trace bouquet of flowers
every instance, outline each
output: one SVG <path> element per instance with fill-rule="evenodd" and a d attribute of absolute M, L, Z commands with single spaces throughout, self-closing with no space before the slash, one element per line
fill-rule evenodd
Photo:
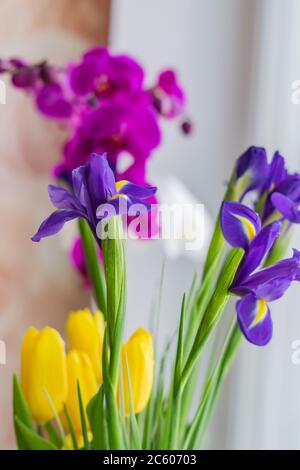
<path fill-rule="evenodd" d="M 62 162 L 53 171 L 61 185 L 48 185 L 49 196 L 55 209 L 42 223 L 31 240 L 37 242 L 60 231 L 67 222 L 77 219 L 83 256 L 79 267 L 92 287 L 96 307 L 70 313 L 67 321 L 68 353 L 59 331 L 47 326 L 40 331 L 32 327 L 25 333 L 21 349 L 21 376 L 14 376 L 13 389 L 15 433 L 19 449 L 34 450 L 83 449 L 87 450 L 196 449 L 200 448 L 222 384 L 243 339 L 261 347 L 271 340 L 273 326 L 269 304 L 282 296 L 293 281 L 300 280 L 300 252 L 295 249 L 289 258 L 285 258 L 294 223 L 300 223 L 300 174 L 288 174 L 283 157 L 277 151 L 269 163 L 264 148 L 250 147 L 237 159 L 222 202 L 200 279 L 194 277 L 189 292 L 184 293 L 177 313 L 178 325 L 176 336 L 166 346 L 162 355 L 157 352 L 155 331 L 149 331 L 140 325 L 128 340 L 124 343 L 124 327 L 126 315 L 126 266 L 125 247 L 127 231 L 140 225 L 150 237 L 159 230 L 159 224 L 153 224 L 152 214 L 157 212 L 156 188 L 146 181 L 146 163 L 151 152 L 160 142 L 159 117 L 176 117 L 184 113 L 185 95 L 172 71 L 163 71 L 155 87 L 143 89 L 143 68 L 128 56 L 113 56 L 105 49 L 95 49 L 85 54 L 80 64 L 69 64 L 63 71 L 47 64 L 30 65 L 18 59 L 1 62 L 1 71 L 10 73 L 15 86 L 23 88 L 33 97 L 38 108 L 44 115 L 64 122 L 72 131 L 64 149 Z M 199 362 L 213 334 L 222 346 L 213 347 L 210 360 L 204 375 L 201 396 L 197 400 L 195 410 L 191 408 L 199 373 Z M 225 338 L 215 334 L 230 297 L 236 298 L 235 310 Z M 120 171 L 119 162 L 125 151 L 132 157 L 132 164 L 124 171 Z M 186 134 L 191 131 L 191 122 L 185 119 L 180 126 Z"/>

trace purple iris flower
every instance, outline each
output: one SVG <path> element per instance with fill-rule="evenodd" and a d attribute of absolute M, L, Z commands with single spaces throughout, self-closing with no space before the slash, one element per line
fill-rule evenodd
<path fill-rule="evenodd" d="M 262 218 L 263 224 L 268 223 L 268 221 L 276 219 L 285 219 L 292 223 L 300 223 L 300 212 L 299 208 L 300 204 L 300 174 L 289 174 L 285 166 L 285 161 L 282 155 L 277 151 L 276 151 L 269 166 L 268 175 L 264 186 L 261 192 L 261 197 L 265 197 L 265 199 L 262 211 Z"/>
<path fill-rule="evenodd" d="M 153 97 L 153 103 L 157 111 L 163 116 L 167 118 L 172 118 L 177 116 L 183 112 L 185 108 L 186 102 L 186 97 L 183 88 L 179 84 L 175 72 L 172 70 L 165 70 L 159 75 L 157 84 L 152 88 L 151 93 Z"/>
<path fill-rule="evenodd" d="M 116 183 L 114 175 L 109 165 L 105 154 L 101 155 L 96 154 L 92 154 L 88 162 L 84 165 L 77 168 L 72 171 L 72 193 L 61 187 L 50 185 L 48 187 L 49 195 L 52 203 L 57 209 L 42 223 L 37 232 L 32 238 L 33 241 L 40 241 L 42 238 L 50 236 L 60 231 L 66 222 L 78 218 L 83 218 L 87 220 L 96 238 L 96 231 L 99 220 L 111 215 L 124 213 L 124 210 L 130 211 L 130 207 L 135 204 L 139 204 L 145 212 L 151 209 L 150 204 L 143 200 L 155 195 L 156 188 L 152 187 L 144 187 L 125 181 Z M 108 204 L 115 210 L 110 213 L 100 214 L 100 210 L 102 206 Z M 121 199 L 124 204 L 119 204 Z"/>
<path fill-rule="evenodd" d="M 247 193 L 254 190 L 261 190 L 265 184 L 269 174 L 269 166 L 267 160 L 267 155 L 265 150 L 266 149 L 254 146 L 250 146 L 238 159 L 236 165 L 236 190 L 239 200 L 242 200 Z"/>
<path fill-rule="evenodd" d="M 265 187 L 262 189 L 265 191 L 271 191 L 285 179 L 288 175 L 285 165 L 285 161 L 283 156 L 278 152 L 280 151 L 276 151 L 273 156 L 272 160 L 269 166 L 268 176 L 266 180 Z"/>
<path fill-rule="evenodd" d="M 236 305 L 238 323 L 244 335 L 251 343 L 262 346 L 268 343 L 272 336 L 273 327 L 268 302 L 281 298 L 293 280 L 300 280 L 300 252 L 294 250 L 293 256 L 289 259 L 282 260 L 264 269 L 257 270 L 271 249 L 281 230 L 281 223 L 276 221 L 262 228 L 257 214 L 246 206 L 238 203 L 224 201 L 221 212 L 221 225 L 224 237 L 233 247 L 244 248 L 245 254 L 241 262 L 230 290 L 241 298 Z"/>
<path fill-rule="evenodd" d="M 271 207 L 276 210 L 286 219 L 293 223 L 300 223 L 300 175 L 296 174 L 287 176 L 279 185 L 275 187 L 273 191 L 270 195 L 266 204 L 264 215 L 264 218 L 268 217 L 272 211 Z"/>
<path fill-rule="evenodd" d="M 130 57 L 125 55 L 111 56 L 106 48 L 96 48 L 89 51 L 84 55 L 80 64 L 71 68 L 70 77 L 70 86 L 74 93 L 79 96 L 84 96 L 88 94 L 95 93 L 98 98 L 110 98 L 121 93 L 129 94 L 141 90 L 144 77 L 144 72 L 141 66 L 135 60 Z"/>

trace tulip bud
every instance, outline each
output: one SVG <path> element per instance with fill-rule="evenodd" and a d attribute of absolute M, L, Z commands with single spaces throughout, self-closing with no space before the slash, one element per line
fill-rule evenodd
<path fill-rule="evenodd" d="M 79 381 L 81 395 L 84 408 L 85 409 L 89 401 L 97 393 L 97 383 L 94 370 L 90 359 L 88 355 L 81 351 L 71 350 L 67 356 L 67 367 L 68 389 L 66 404 L 75 431 L 81 431 L 81 422 L 78 395 L 77 384 Z"/>
<path fill-rule="evenodd" d="M 124 399 L 125 412 L 127 416 L 130 414 L 130 399 L 128 377 L 129 376 L 131 386 L 134 412 L 137 413 L 141 412 L 147 404 L 151 394 L 153 384 L 154 366 L 154 358 L 152 338 L 151 334 L 147 331 L 141 328 L 139 328 L 122 347 L 122 371 Z"/>
<path fill-rule="evenodd" d="M 103 314 L 98 311 L 92 315 L 89 309 L 87 308 L 80 311 L 74 312 L 70 314 L 67 323 L 67 334 L 68 336 L 70 349 L 74 349 L 85 352 L 89 357 L 95 372 L 97 383 L 102 384 L 102 352 L 105 324 Z"/>
<path fill-rule="evenodd" d="M 53 411 L 49 403 L 48 394 L 52 401 L 57 413 L 61 412 L 67 393 L 67 384 L 66 359 L 64 343 L 61 337 L 57 331 L 49 327 L 45 327 L 41 332 L 31 327 L 24 335 L 21 352 L 21 384 L 32 415 L 35 420 L 42 424 L 54 417 Z"/>

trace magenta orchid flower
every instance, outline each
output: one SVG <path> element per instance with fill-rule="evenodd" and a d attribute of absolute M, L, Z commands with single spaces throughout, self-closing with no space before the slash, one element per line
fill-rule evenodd
<path fill-rule="evenodd" d="M 167 118 L 173 118 L 184 112 L 186 103 L 186 97 L 183 88 L 179 84 L 175 72 L 172 70 L 165 70 L 159 75 L 157 84 L 152 88 L 151 93 L 153 97 L 153 103 L 158 113 Z"/>
<path fill-rule="evenodd" d="M 132 155 L 135 161 L 142 164 L 149 156 L 152 150 L 158 146 L 160 142 L 160 132 L 154 112 L 149 106 L 142 105 L 138 101 L 134 107 L 133 103 L 128 101 L 124 101 L 118 103 L 108 102 L 86 116 L 77 129 L 72 139 L 67 143 L 64 154 L 66 166 L 70 171 L 77 166 L 84 163 L 92 151 L 103 152 L 108 152 L 111 166 L 116 168 L 117 158 L 123 152 L 127 152 Z"/>
<path fill-rule="evenodd" d="M 93 93 L 100 99 L 110 99 L 120 94 L 127 94 L 141 91 L 144 77 L 144 72 L 142 68 L 134 59 L 127 55 L 111 56 L 107 48 L 95 48 L 83 55 L 82 61 L 78 66 L 71 67 L 70 78 L 70 84 L 71 88 L 76 95 L 81 96 Z"/>

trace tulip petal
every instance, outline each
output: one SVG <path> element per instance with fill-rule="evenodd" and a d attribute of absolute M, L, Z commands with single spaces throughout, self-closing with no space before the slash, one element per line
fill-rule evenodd
<path fill-rule="evenodd" d="M 122 347 L 122 374 L 124 386 L 123 388 L 124 396 L 125 413 L 128 417 L 130 414 L 130 399 L 127 369 L 127 363 L 128 365 L 129 377 L 131 386 L 133 403 L 135 413 L 141 412 L 147 404 L 151 394 L 153 383 L 154 363 L 152 337 L 149 332 L 141 328 L 139 328 Z"/>
<path fill-rule="evenodd" d="M 82 400 L 85 409 L 90 399 L 97 393 L 97 383 L 93 367 L 89 357 L 86 353 L 72 349 L 68 354 L 67 359 L 68 394 L 66 400 L 66 405 L 73 425 L 76 432 L 81 431 L 81 421 L 79 404 L 77 392 L 77 384 L 79 381 Z"/>
<path fill-rule="evenodd" d="M 98 384 L 102 383 L 102 353 L 104 330 L 104 319 L 100 320 L 99 317 L 103 316 L 99 311 L 94 318 L 89 309 L 85 309 L 70 314 L 67 323 L 67 332 L 70 349 L 75 349 L 86 353 L 89 357 L 93 366 Z"/>
<path fill-rule="evenodd" d="M 40 332 L 36 338 L 28 371 L 28 403 L 33 417 L 40 423 L 45 423 L 53 418 L 53 411 L 50 405 L 45 390 L 50 397 L 57 412 L 60 413 L 67 395 L 67 382 L 66 359 L 64 343 L 58 332 L 50 327 L 46 327 Z"/>
<path fill-rule="evenodd" d="M 34 327 L 30 327 L 26 332 L 23 337 L 21 349 L 21 385 L 26 399 L 28 402 L 29 375 L 28 371 L 29 371 L 32 358 L 33 354 L 34 346 L 37 338 L 40 332 Z"/>

